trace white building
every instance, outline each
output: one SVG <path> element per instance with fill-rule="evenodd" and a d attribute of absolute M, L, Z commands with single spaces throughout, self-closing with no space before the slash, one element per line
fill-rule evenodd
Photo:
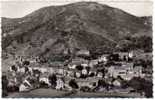
<path fill-rule="evenodd" d="M 56 88 L 57 90 L 64 89 L 64 84 L 63 80 L 59 78 L 58 80 L 57 78 L 56 84 L 57 82 Z"/>
<path fill-rule="evenodd" d="M 128 56 L 129 58 L 133 58 L 134 57 L 133 52 L 132 50 L 131 52 L 129 52 Z"/>
<path fill-rule="evenodd" d="M 108 54 L 105 54 L 98 58 L 98 61 L 101 62 L 107 63 L 108 59 L 109 54 L 108 56 Z"/>
<path fill-rule="evenodd" d="M 80 65 L 84 67 L 84 68 L 89 66 L 88 65 L 88 64 L 83 63 L 83 64 Z"/>
<path fill-rule="evenodd" d="M 97 65 L 99 61 L 98 60 L 97 58 L 96 60 L 92 60 L 89 62 L 89 66 L 92 68 L 96 65 Z"/>
<path fill-rule="evenodd" d="M 88 73 L 86 69 L 83 69 L 82 72 L 83 75 L 87 75 Z"/>
<path fill-rule="evenodd" d="M 47 76 L 46 75 L 42 75 L 41 77 L 40 75 L 39 82 L 43 82 L 47 84 L 48 86 L 52 86 L 51 85 Z"/>
<path fill-rule="evenodd" d="M 21 85 L 19 87 L 19 91 L 22 92 L 28 91 L 32 89 L 32 85 L 31 84 L 28 80 L 29 79 L 25 79 Z"/>
<path fill-rule="evenodd" d="M 22 83 L 19 87 L 19 91 L 21 92 L 25 92 L 30 90 L 30 88 L 26 83 Z"/>
<path fill-rule="evenodd" d="M 25 67 L 21 67 L 23 68 L 19 68 L 18 72 L 23 73 L 25 73 Z"/>
<path fill-rule="evenodd" d="M 39 70 L 41 73 L 45 73 L 48 72 L 48 69 L 46 68 L 41 67 L 43 68 L 39 68 Z"/>
<path fill-rule="evenodd" d="M 126 64 L 128 65 L 116 66 L 112 66 L 108 69 L 108 73 L 109 73 L 111 77 L 118 78 L 116 77 L 120 76 L 124 79 L 126 80 L 130 80 L 134 77 L 144 77 L 144 75 L 142 73 L 142 67 L 141 66 L 137 67 L 135 67 L 133 68 L 132 64 Z"/>
<path fill-rule="evenodd" d="M 90 54 L 91 53 L 87 50 L 81 50 L 77 52 L 76 55 L 80 55 L 89 56 Z"/>
<path fill-rule="evenodd" d="M 97 75 L 98 78 L 103 78 L 103 73 L 99 72 Z"/>
<path fill-rule="evenodd" d="M 76 67 L 76 65 L 75 64 L 71 65 L 69 63 L 68 68 L 71 69 L 75 69 Z"/>
<path fill-rule="evenodd" d="M 119 87 L 121 86 L 121 82 L 120 81 L 116 79 L 116 80 L 113 81 L 113 85 Z"/>
<path fill-rule="evenodd" d="M 81 74 L 80 72 L 75 72 L 75 76 L 78 78 L 80 78 Z"/>

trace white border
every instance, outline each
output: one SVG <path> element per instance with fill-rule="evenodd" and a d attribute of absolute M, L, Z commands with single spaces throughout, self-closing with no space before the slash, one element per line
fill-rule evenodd
<path fill-rule="evenodd" d="M 153 2 L 153 8 L 155 8 L 154 0 L 80 0 L 83 1 L 99 1 L 114 2 Z M 155 63 L 154 59 L 155 61 L 154 55 L 155 57 L 155 47 L 154 42 L 155 44 L 155 38 L 154 40 L 155 35 L 154 30 L 155 32 L 155 25 L 154 27 L 155 22 L 154 17 L 155 19 L 155 10 L 153 10 L 153 72 L 155 72 L 155 66 L 154 68 L 155 64 Z M 148 98 L 75 98 L 73 99 L 79 100 L 83 99 L 87 100 L 89 99 L 93 100 L 91 99 L 95 100 L 93 99 L 104 100 L 102 99 L 107 100 L 112 99 L 110 100 L 114 100 L 118 99 L 116 100 L 130 99 L 143 100 L 141 99 L 145 100 Z M 52 2 L 57 1 L 57 2 L 60 1 L 58 2 L 65 1 L 71 1 L 69 0 L 0 0 L 1 1 L 25 1 L 23 2 L 28 1 L 40 1 L 38 2 L 43 1 L 43 2 L 46 1 L 54 1 Z M 47 100 L 51 99 L 52 100 L 52 99 L 59 100 L 57 99 L 62 100 L 70 100 L 73 98 L 35 98 L 35 100 L 44 99 L 49 99 Z M 155 96 L 155 92 L 154 94 L 155 90 L 155 86 L 153 86 L 153 98 L 150 98 L 150 100 L 155 100 L 153 99 Z M 25 99 L 33 100 L 33 98 L 19 98 L 21 100 L 27 100 Z M 153 73 L 153 84 L 155 84 L 155 73 Z M 0 47 L 0 66 L 1 64 L 1 53 L 2 49 Z M 13 98 L 0 98 L 6 100 L 12 99 Z M 1 76 L 0 78 L 0 90 L 1 88 Z M 1 28 L 1 19 L 0 21 L 0 26 Z M 71 0 L 74 1 L 80 1 L 78 0 Z M 0 41 L 1 41 L 1 35 L 0 36 Z M 0 6 L 0 11 L 1 9 L 1 4 Z M 1 15 L 1 10 L 0 12 L 0 17 Z M 1 94 L 1 89 L 0 91 L 0 96 Z M 0 33 L 1 33 L 1 29 L 0 28 Z M 1 75 L 1 71 L 0 72 L 0 77 Z M 1 42 L 0 42 L 0 46 L 1 46 Z M 17 98 L 13 99 L 16 100 Z M 1 66 L 0 69 L 1 70 Z"/>

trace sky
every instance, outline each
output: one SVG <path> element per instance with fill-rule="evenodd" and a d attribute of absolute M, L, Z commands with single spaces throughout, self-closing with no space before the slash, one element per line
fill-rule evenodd
<path fill-rule="evenodd" d="M 97 1 L 98 3 L 105 4 L 109 5 L 109 6 L 121 9 L 127 12 L 136 16 L 152 16 L 153 8 L 153 3 L 147 0 L 147 1 L 132 2 L 126 1 L 121 1 L 117 2 L 114 0 L 46 0 L 42 1 L 40 0 L 38 1 L 34 0 L 36 1 L 31 0 L 31 1 L 14 0 L 12 1 L 1 1 L 1 16 L 4 17 L 15 18 L 19 18 L 24 16 L 40 8 L 48 6 L 57 5 L 62 5 L 76 2 L 83 1 Z"/>

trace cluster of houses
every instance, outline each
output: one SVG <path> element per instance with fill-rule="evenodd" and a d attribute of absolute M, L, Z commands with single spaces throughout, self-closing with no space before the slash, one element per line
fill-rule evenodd
<path fill-rule="evenodd" d="M 133 60 L 134 56 L 133 52 L 121 54 L 117 53 L 113 54 L 104 54 L 100 56 L 96 59 L 92 59 L 90 60 L 82 58 L 81 55 L 88 56 L 90 55 L 89 51 L 85 50 L 78 52 L 75 58 L 74 58 L 66 65 L 61 66 L 57 67 L 53 66 L 54 67 L 48 67 L 51 65 L 42 65 L 38 64 L 39 58 L 36 57 L 32 59 L 32 58 L 28 60 L 23 60 L 21 56 L 17 57 L 15 62 L 11 67 L 10 65 L 9 73 L 7 76 L 8 82 L 7 86 L 11 91 L 16 90 L 15 87 L 18 88 L 19 92 L 28 91 L 38 88 L 43 87 L 53 88 L 59 90 L 69 90 L 78 89 L 83 91 L 83 87 L 85 90 L 98 91 L 109 91 L 113 90 L 109 88 L 113 87 L 111 86 L 121 89 L 123 80 L 127 81 L 131 80 L 134 77 L 139 77 L 143 78 L 145 77 L 145 73 L 143 73 L 143 69 L 142 66 L 138 66 L 134 65 Z M 131 86 L 130 89 L 125 90 L 129 92 L 131 91 Z"/>
<path fill-rule="evenodd" d="M 125 80 L 130 80 L 134 77 L 139 77 L 143 78 L 146 76 L 144 75 L 146 74 L 142 73 L 143 68 L 142 70 L 142 66 L 136 66 L 134 67 L 133 63 L 125 63 L 127 64 L 123 64 L 122 66 L 115 65 L 108 68 L 108 73 L 110 76 L 115 78 L 119 76 L 123 78 Z"/>

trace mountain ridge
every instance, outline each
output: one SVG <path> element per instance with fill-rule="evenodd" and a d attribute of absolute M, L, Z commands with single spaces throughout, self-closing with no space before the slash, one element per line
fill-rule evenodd
<path fill-rule="evenodd" d="M 12 50 L 10 49 L 17 49 L 17 52 L 13 52 L 16 54 L 18 51 L 20 52 L 24 50 L 16 45 L 19 45 L 25 48 L 29 45 L 31 49 L 26 50 L 25 53 L 29 52 L 35 55 L 39 54 L 33 51 L 38 51 L 40 55 L 45 53 L 43 52 L 47 52 L 46 49 L 48 49 L 49 54 L 55 54 L 57 50 L 59 54 L 69 49 L 72 53 L 76 49 L 87 49 L 92 51 L 99 47 L 101 47 L 103 51 L 105 48 L 115 48 L 119 41 L 123 41 L 125 37 L 139 37 L 143 36 L 152 37 L 152 26 L 149 20 L 152 20 L 152 18 L 142 17 L 137 17 L 116 8 L 114 8 L 94 2 L 77 2 L 79 3 L 74 3 L 61 6 L 51 6 L 42 8 L 27 15 L 21 18 L 13 19 L 2 18 L 2 43 L 3 51 L 7 52 Z M 37 46 L 32 46 L 35 44 Z M 46 45 L 46 48 L 43 46 Z"/>

